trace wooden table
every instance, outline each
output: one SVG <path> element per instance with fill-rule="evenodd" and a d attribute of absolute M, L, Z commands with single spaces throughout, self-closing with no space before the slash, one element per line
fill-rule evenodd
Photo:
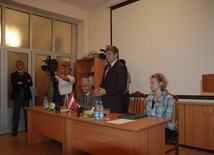
<path fill-rule="evenodd" d="M 88 119 L 80 118 L 76 117 L 76 113 L 74 111 L 70 117 L 65 113 L 54 113 L 43 110 L 43 106 L 35 106 L 37 107 L 27 108 L 28 112 L 28 142 L 30 145 L 46 141 L 52 139 L 59 141 L 63 144 L 63 155 L 75 154 L 74 155 L 78 154 L 79 150 L 83 150 L 92 154 L 99 155 L 111 154 L 136 155 L 161 155 L 165 154 L 164 147 L 165 149 L 165 137 L 164 124 L 170 121 L 170 120 L 151 117 L 142 118 L 135 121 L 123 124 L 116 124 L 108 123 L 105 121 L 100 122 L 92 119 Z M 109 116 L 112 120 L 117 119 L 119 114 L 111 113 Z"/>

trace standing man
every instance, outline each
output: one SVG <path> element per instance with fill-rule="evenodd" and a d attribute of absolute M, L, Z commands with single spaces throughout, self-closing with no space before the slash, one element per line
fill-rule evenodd
<path fill-rule="evenodd" d="M 82 80 L 82 86 L 81 84 L 82 89 L 82 93 L 80 97 L 78 98 L 77 102 L 81 107 L 82 105 L 83 109 L 88 110 L 92 109 L 92 107 L 94 107 L 96 103 L 96 97 L 94 95 L 94 91 L 91 87 L 91 81 L 90 83 L 89 79 L 86 79 Z"/>
<path fill-rule="evenodd" d="M 59 74 L 56 74 L 55 76 L 58 81 L 58 86 L 61 99 L 61 105 L 65 104 L 64 103 L 64 99 L 67 92 L 68 95 L 73 92 L 73 85 L 75 81 L 75 78 L 69 74 L 68 73 L 66 69 L 66 65 L 60 65 L 59 68 Z"/>
<path fill-rule="evenodd" d="M 103 102 L 103 106 L 106 108 L 110 108 L 112 112 L 123 113 L 125 113 L 125 106 L 123 100 L 124 92 L 126 88 L 127 82 L 127 69 L 125 65 L 123 64 L 118 60 L 119 56 L 119 51 L 117 47 L 115 46 L 107 46 L 106 49 L 106 58 L 107 64 L 104 69 L 103 77 L 101 82 L 100 87 L 95 90 L 95 96 L 101 96 L 101 98 Z"/>
<path fill-rule="evenodd" d="M 12 90 L 11 93 L 10 97 L 13 101 L 14 103 L 12 121 L 12 126 L 13 124 L 12 132 L 12 136 L 17 136 L 17 133 L 19 125 L 19 120 L 21 107 L 29 107 L 30 98 L 31 100 L 32 98 L 30 88 L 32 85 L 32 80 L 30 74 L 24 71 L 23 72 L 24 65 L 23 61 L 19 60 L 16 63 L 16 65 L 17 71 L 13 72 L 11 75 Z M 27 113 L 26 109 L 23 110 L 24 114 L 25 126 L 25 130 L 27 133 Z"/>

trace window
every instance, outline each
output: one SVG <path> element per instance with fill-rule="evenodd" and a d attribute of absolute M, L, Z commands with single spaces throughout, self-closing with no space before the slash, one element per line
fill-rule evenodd
<path fill-rule="evenodd" d="M 76 40 L 77 42 L 77 25 L 75 24 L 73 24 L 73 32 L 72 30 L 73 34 L 73 40 L 72 41 L 73 45 L 72 50 L 73 54 L 77 55 L 75 54 L 77 54 L 77 49 L 76 51 L 77 47 L 76 48 L 77 43 Z"/>
<path fill-rule="evenodd" d="M 55 24 L 55 49 L 56 47 L 55 51 L 58 52 L 67 53 L 71 53 L 72 37 L 72 24 L 64 22 L 58 21 L 56 21 Z"/>
<path fill-rule="evenodd" d="M 27 13 L 22 12 L 6 8 L 5 11 L 5 38 L 6 46 L 24 48 L 29 48 L 29 14 Z"/>
<path fill-rule="evenodd" d="M 52 49 L 52 19 L 47 18 L 39 16 L 33 15 L 32 18 L 32 48 L 35 50 L 40 50 L 51 51 Z"/>

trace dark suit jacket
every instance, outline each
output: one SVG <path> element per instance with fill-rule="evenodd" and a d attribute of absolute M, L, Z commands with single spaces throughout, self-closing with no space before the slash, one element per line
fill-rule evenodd
<path fill-rule="evenodd" d="M 105 74 L 107 67 L 108 66 L 105 66 L 102 81 L 100 85 L 100 87 L 104 88 L 106 91 L 106 95 L 104 95 L 102 96 L 103 106 L 106 108 L 110 108 L 111 110 L 111 112 L 124 113 L 125 111 L 125 106 L 123 102 L 123 94 L 126 88 L 127 82 L 127 70 L 126 66 L 119 61 L 117 60 L 116 62 L 110 70 L 105 76 Z"/>
<path fill-rule="evenodd" d="M 32 80 L 30 74 L 26 72 L 23 72 L 23 75 L 20 75 L 18 71 L 17 71 L 13 73 L 12 72 L 11 77 L 12 89 L 10 97 L 12 99 L 17 99 L 19 96 L 21 91 L 23 91 L 24 95 L 24 98 L 27 99 L 32 99 L 32 97 L 31 93 L 30 88 L 32 85 Z M 18 85 L 17 83 L 18 81 L 22 81 L 23 83 L 23 85 Z M 30 78 L 30 82 L 27 82 L 27 80 L 29 80 Z"/>
<path fill-rule="evenodd" d="M 81 105 L 82 107 L 83 105 L 83 109 L 85 109 L 90 110 L 96 103 L 96 97 L 94 95 L 94 91 L 95 90 L 91 89 L 87 97 L 87 101 L 84 105 L 85 95 L 83 92 L 77 101 L 77 103 Z"/>

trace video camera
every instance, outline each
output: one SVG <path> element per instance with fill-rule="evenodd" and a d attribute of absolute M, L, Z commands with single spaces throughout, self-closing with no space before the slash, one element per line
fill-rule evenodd
<path fill-rule="evenodd" d="M 106 58 L 106 53 L 105 55 L 106 50 L 102 49 L 100 49 L 100 51 L 104 52 L 99 54 L 99 58 L 105 60 Z"/>
<path fill-rule="evenodd" d="M 51 59 L 49 55 L 48 58 L 45 60 L 43 60 L 41 61 L 46 63 L 46 65 L 42 65 L 41 68 L 43 71 L 47 71 L 51 73 L 52 72 L 53 74 L 55 70 L 56 72 L 58 65 L 58 61 L 55 59 Z"/>

